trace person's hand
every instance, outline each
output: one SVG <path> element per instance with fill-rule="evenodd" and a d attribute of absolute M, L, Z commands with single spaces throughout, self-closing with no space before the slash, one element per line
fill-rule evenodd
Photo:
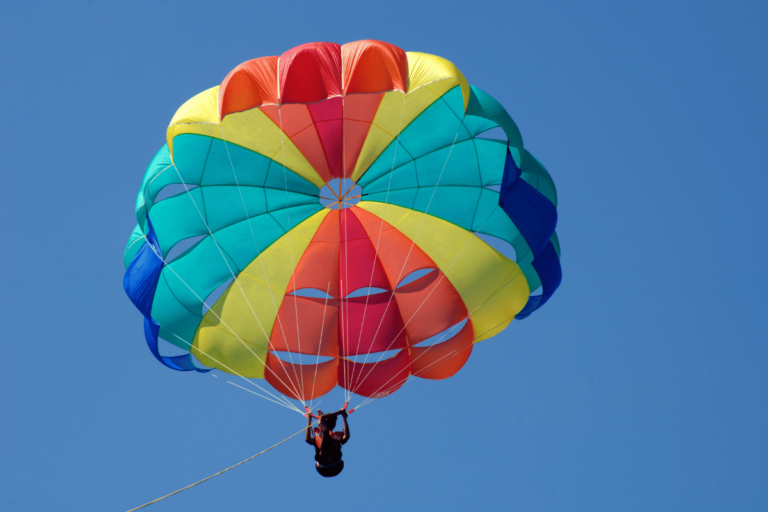
<path fill-rule="evenodd" d="M 341 409 L 340 412 L 341 416 L 345 419 L 347 418 L 348 414 L 346 409 Z"/>

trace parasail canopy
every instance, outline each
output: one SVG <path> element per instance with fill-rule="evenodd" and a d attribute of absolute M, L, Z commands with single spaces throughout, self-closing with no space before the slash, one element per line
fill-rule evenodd
<path fill-rule="evenodd" d="M 304 401 L 320 396 L 337 386 L 366 397 L 381 397 L 398 389 L 410 377 L 444 379 L 456 373 L 469 358 L 474 344 L 502 332 L 512 320 L 526 317 L 546 302 L 560 283 L 559 247 L 555 233 L 557 199 L 554 183 L 545 168 L 524 148 L 518 127 L 499 103 L 482 90 L 470 85 L 453 63 L 436 56 L 406 51 L 385 42 L 367 40 L 347 44 L 311 43 L 291 49 L 279 57 L 263 57 L 240 64 L 219 85 L 196 95 L 179 108 L 167 129 L 167 141 L 147 168 L 136 202 L 137 225 L 125 251 L 125 290 L 145 317 L 145 339 L 156 358 L 173 369 L 206 371 L 210 367 L 246 377 L 264 378 L 283 395 Z M 166 358 L 157 347 L 159 337 L 190 353 Z M 482 135 L 495 128 L 498 140 Z"/>

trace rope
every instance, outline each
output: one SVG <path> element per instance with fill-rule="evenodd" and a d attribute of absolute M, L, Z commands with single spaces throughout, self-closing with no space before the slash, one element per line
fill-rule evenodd
<path fill-rule="evenodd" d="M 129 510 L 128 512 L 133 512 L 165 499 L 171 496 L 198 485 L 206 481 L 224 473 L 253 459 L 265 453 L 282 444 L 305 431 L 307 428 L 302 428 L 301 430 L 283 440 L 268 448 L 242 461 L 203 479 L 171 493 L 137 507 Z"/>

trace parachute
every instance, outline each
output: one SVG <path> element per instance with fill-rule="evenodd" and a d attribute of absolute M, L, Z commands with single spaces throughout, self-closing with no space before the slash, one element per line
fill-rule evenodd
<path fill-rule="evenodd" d="M 249 378 L 262 378 L 283 395 L 302 401 L 317 398 L 339 386 L 348 393 L 376 399 L 396 391 L 410 378 L 443 379 L 452 376 L 467 362 L 475 343 L 500 333 L 512 320 L 525 318 L 547 302 L 561 282 L 559 242 L 555 233 L 557 197 L 554 182 L 540 162 L 524 148 L 518 127 L 497 100 L 468 82 L 456 66 L 441 57 L 405 51 L 385 42 L 366 40 L 346 44 L 308 43 L 274 57 L 255 58 L 234 68 L 219 85 L 194 96 L 178 109 L 167 130 L 167 141 L 147 167 L 136 203 L 137 224 L 126 247 L 124 289 L 143 315 L 146 341 L 156 359 L 174 370 L 205 372 L 212 368 Z M 159 338 L 187 352 L 170 358 L 159 353 Z"/>

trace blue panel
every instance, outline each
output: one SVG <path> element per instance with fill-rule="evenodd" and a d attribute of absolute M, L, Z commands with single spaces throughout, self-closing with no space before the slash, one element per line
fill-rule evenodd
<path fill-rule="evenodd" d="M 159 245 L 150 221 L 148 227 L 147 239 L 137 253 L 125 274 L 123 284 L 128 297 L 145 317 L 144 328 L 146 341 L 152 353 L 161 363 L 170 368 L 181 371 L 193 371 L 206 372 L 210 370 L 196 367 L 189 354 L 172 357 L 164 357 L 159 354 L 157 343 L 160 326 L 151 317 L 152 304 L 157 286 L 164 264 L 159 255 Z"/>
<path fill-rule="evenodd" d="M 562 277 L 562 272 L 559 260 L 551 240 L 545 246 L 541 253 L 537 256 L 532 265 L 536 271 L 541 281 L 542 291 L 542 295 L 530 297 L 528 302 L 521 312 L 515 317 L 518 319 L 522 319 L 527 317 L 534 311 L 544 305 L 554 293 L 561 283 Z"/>
<path fill-rule="evenodd" d="M 546 197 L 521 178 L 521 172 L 508 149 L 500 192 L 499 204 L 516 226 L 523 236 L 534 254 L 534 260 L 537 258 L 549 241 L 555 229 L 557 221 L 557 212 L 555 207 Z"/>

